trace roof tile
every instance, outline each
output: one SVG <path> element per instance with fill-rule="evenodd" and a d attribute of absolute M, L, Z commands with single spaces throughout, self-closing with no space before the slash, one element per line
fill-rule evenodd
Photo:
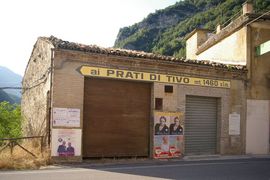
<path fill-rule="evenodd" d="M 246 70 L 246 66 L 238 65 L 233 65 L 214 62 L 207 60 L 194 60 L 170 56 L 166 56 L 158 54 L 151 53 L 140 51 L 129 50 L 125 49 L 113 48 L 105 48 L 94 45 L 85 45 L 83 44 L 66 41 L 59 39 L 53 36 L 49 36 L 51 37 L 40 37 L 47 40 L 51 42 L 55 48 L 73 50 L 95 53 L 103 54 L 107 54 L 121 56 L 136 57 L 148 59 L 153 59 L 167 61 L 171 61 L 188 64 L 202 65 L 223 68 L 231 70 Z"/>

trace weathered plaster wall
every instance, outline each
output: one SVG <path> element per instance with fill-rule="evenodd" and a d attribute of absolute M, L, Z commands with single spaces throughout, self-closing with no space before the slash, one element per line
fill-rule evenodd
<path fill-rule="evenodd" d="M 200 60 L 210 60 L 218 62 L 233 64 L 240 64 L 244 65 L 246 64 L 247 52 L 247 35 L 246 31 L 247 31 L 246 27 L 244 27 L 219 42 L 213 46 L 208 49 L 197 55 L 197 59 Z"/>
<path fill-rule="evenodd" d="M 208 37 L 208 32 L 205 30 L 197 30 L 188 40 L 187 38 L 186 45 L 186 57 L 187 59 L 191 59 L 193 60 L 197 59 L 197 57 L 196 53 L 198 49 L 198 47 L 206 41 Z M 209 59 L 204 59 L 207 60 Z"/>
<path fill-rule="evenodd" d="M 269 32 L 270 28 L 270 24 L 268 24 L 268 28 L 267 29 L 265 25 L 261 24 L 258 25 L 254 27 L 251 26 L 251 30 L 250 34 L 251 40 L 249 48 L 251 57 L 251 59 L 248 66 L 250 70 L 249 71 L 249 79 L 248 83 L 249 87 L 248 92 L 248 99 L 269 100 L 270 100 L 270 60 L 269 62 L 270 56 L 270 52 L 257 56 L 256 53 L 255 48 L 259 45 L 269 40 L 270 40 L 270 34 Z"/>
<path fill-rule="evenodd" d="M 268 100 L 247 100 L 247 124 L 246 151 L 247 154 L 268 154 L 269 152 L 269 121 L 270 113 L 269 115 L 270 105 L 269 107 L 270 101 Z"/>
<path fill-rule="evenodd" d="M 51 62 L 51 48 L 53 48 L 52 43 L 39 39 L 38 39 L 35 45 L 23 78 L 22 84 L 23 88 L 21 105 L 22 109 L 22 115 L 25 120 L 24 123 L 24 132 L 26 136 L 41 135 L 47 135 L 48 131 L 49 109 L 50 87 L 50 76 L 51 68 L 50 70 Z"/>
<path fill-rule="evenodd" d="M 224 154 L 245 154 L 246 118 L 246 109 L 245 102 L 246 104 L 245 87 L 243 80 L 231 80 L 231 89 L 216 88 L 206 87 L 193 86 L 177 85 L 173 85 L 174 89 L 174 93 L 164 93 L 164 86 L 168 84 L 160 83 L 154 83 L 154 98 L 163 98 L 163 111 L 172 111 L 183 112 L 185 115 L 186 101 L 186 96 L 189 95 L 209 97 L 215 97 L 219 99 L 220 107 L 220 112 L 218 113 L 217 126 L 217 153 Z M 241 121 L 240 126 L 240 135 L 229 135 L 229 114 L 235 112 L 240 114 Z"/>
<path fill-rule="evenodd" d="M 197 33 L 194 34 L 194 35 L 189 38 L 186 42 L 186 58 L 189 59 L 196 59 L 197 55 L 196 54 L 198 45 L 197 47 Z"/>
<path fill-rule="evenodd" d="M 265 42 L 270 40 L 270 23 L 264 22 L 259 23 L 252 23 L 249 27 L 249 41 L 248 45 L 250 57 L 247 66 L 249 70 L 248 74 L 247 93 L 247 138 L 247 144 L 246 149 L 247 153 L 256 154 L 269 154 L 269 140 L 270 136 L 269 132 L 270 126 L 269 104 L 270 96 L 270 51 L 262 55 L 256 55 L 256 47 Z"/>

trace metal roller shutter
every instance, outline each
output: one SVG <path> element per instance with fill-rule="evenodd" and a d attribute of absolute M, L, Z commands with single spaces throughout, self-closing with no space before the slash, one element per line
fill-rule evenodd
<path fill-rule="evenodd" d="M 149 152 L 149 130 L 150 112 L 151 84 L 131 81 L 126 81 L 106 79 L 85 78 L 84 105 L 83 139 L 83 157 L 112 157 L 135 156 L 148 156 Z"/>
<path fill-rule="evenodd" d="M 217 145 L 217 103 L 217 98 L 206 97 L 192 96 L 186 96 L 186 107 L 185 130 L 185 154 L 215 154 Z"/>

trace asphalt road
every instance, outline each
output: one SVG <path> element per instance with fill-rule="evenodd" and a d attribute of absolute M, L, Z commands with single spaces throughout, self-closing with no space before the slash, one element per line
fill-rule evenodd
<path fill-rule="evenodd" d="M 0 171 L 0 180 L 74 180 L 105 179 L 148 179 L 196 179 L 205 180 L 203 179 L 212 180 L 229 180 L 233 179 L 242 180 L 270 180 L 270 158 L 251 158 L 249 159 L 221 160 L 188 161 L 179 161 L 159 162 L 155 161 L 146 163 L 105 165 L 93 165 L 89 164 L 77 165 L 69 165 L 50 168 L 39 170 L 17 171 Z"/>

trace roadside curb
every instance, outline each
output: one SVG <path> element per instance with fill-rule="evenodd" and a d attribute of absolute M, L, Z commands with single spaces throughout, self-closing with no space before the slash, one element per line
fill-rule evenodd
<path fill-rule="evenodd" d="M 265 158 L 270 158 L 270 155 L 196 155 L 194 156 L 187 156 L 183 157 L 183 160 L 186 161 L 195 161 L 212 160 L 231 160 L 244 159 L 248 159 Z"/>

